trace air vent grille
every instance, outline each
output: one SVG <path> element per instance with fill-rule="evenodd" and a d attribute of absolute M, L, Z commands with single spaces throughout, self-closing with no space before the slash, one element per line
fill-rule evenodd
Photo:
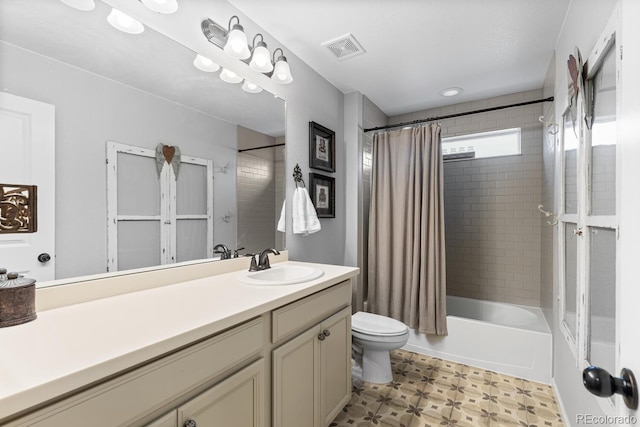
<path fill-rule="evenodd" d="M 352 34 L 348 33 L 344 35 L 334 39 L 322 43 L 322 46 L 327 47 L 338 59 L 342 60 L 357 56 L 366 52 L 364 49 Z"/>

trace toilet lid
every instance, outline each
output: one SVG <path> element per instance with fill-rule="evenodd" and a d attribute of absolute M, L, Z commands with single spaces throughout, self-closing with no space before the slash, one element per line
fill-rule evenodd
<path fill-rule="evenodd" d="M 372 335 L 383 335 L 387 336 L 392 335 L 400 335 L 405 333 L 409 329 L 406 325 L 399 321 L 391 318 L 371 313 L 363 312 L 358 312 L 352 315 L 352 330 L 361 333 Z"/>

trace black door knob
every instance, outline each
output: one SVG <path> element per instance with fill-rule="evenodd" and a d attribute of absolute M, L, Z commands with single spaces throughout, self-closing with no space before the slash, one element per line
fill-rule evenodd
<path fill-rule="evenodd" d="M 638 391 L 635 377 L 631 371 L 627 369 L 621 369 L 620 378 L 612 377 L 605 369 L 593 366 L 584 369 L 583 374 L 583 383 L 586 389 L 596 396 L 605 397 L 612 396 L 614 393 L 622 395 L 626 406 L 631 409 L 637 409 L 638 405 Z"/>
<path fill-rule="evenodd" d="M 47 253 L 42 253 L 38 255 L 37 260 L 42 263 L 46 263 L 46 262 L 50 261 L 51 258 L 49 254 Z"/>

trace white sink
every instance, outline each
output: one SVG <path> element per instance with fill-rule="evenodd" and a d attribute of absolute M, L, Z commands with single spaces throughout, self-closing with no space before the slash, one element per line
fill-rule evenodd
<path fill-rule="evenodd" d="M 274 286 L 281 285 L 289 285 L 307 282 L 319 278 L 325 273 L 320 269 L 306 266 L 288 265 L 284 266 L 275 266 L 265 270 L 253 272 L 246 271 L 239 274 L 237 278 L 241 282 L 246 284 Z"/>

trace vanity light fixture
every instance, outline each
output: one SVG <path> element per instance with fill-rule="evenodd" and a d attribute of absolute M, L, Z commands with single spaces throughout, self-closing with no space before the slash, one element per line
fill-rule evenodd
<path fill-rule="evenodd" d="M 461 88 L 457 87 L 451 87 L 440 91 L 440 95 L 446 97 L 450 97 L 455 96 L 459 94 L 463 91 Z"/>
<path fill-rule="evenodd" d="M 169 14 L 173 13 L 178 9 L 178 5 L 177 0 L 140 0 L 144 5 L 152 11 L 164 14 Z"/>
<path fill-rule="evenodd" d="M 290 84 L 293 80 L 288 62 L 281 48 L 277 48 L 274 52 L 274 70 L 271 79 L 275 82 L 281 84 Z M 275 55 L 278 50 L 282 53 L 276 60 Z"/>
<path fill-rule="evenodd" d="M 244 84 L 243 82 L 242 88 L 245 92 L 252 93 L 258 93 L 262 92 L 263 89 L 261 88 L 257 85 L 245 79 Z"/>
<path fill-rule="evenodd" d="M 271 56 L 269 51 L 265 42 L 262 34 L 258 33 L 253 39 L 252 48 L 252 55 L 251 60 L 249 65 L 252 70 L 263 73 L 270 73 L 273 69 L 273 65 L 271 61 Z M 259 36 L 261 40 L 256 44 L 256 40 Z"/>
<path fill-rule="evenodd" d="M 69 6 L 82 11 L 90 11 L 94 9 L 95 8 L 95 4 L 94 0 L 61 0 L 63 3 Z"/>
<path fill-rule="evenodd" d="M 219 70 L 220 66 L 207 57 L 198 54 L 193 62 L 194 66 L 200 70 L 206 72 L 215 72 Z"/>
<path fill-rule="evenodd" d="M 208 41 L 213 44 L 224 50 L 227 54 L 248 64 L 252 70 L 262 73 L 272 78 L 273 81 L 282 84 L 287 84 L 293 81 L 290 68 L 281 48 L 275 49 L 273 57 L 270 57 L 268 48 L 262 34 L 258 34 L 254 37 L 251 49 L 247 45 L 243 27 L 239 23 L 239 18 L 234 15 L 229 21 L 228 30 L 214 21 L 208 18 L 201 22 L 201 30 Z M 235 50 L 242 50 L 243 55 L 235 55 L 229 52 L 234 52 L 234 48 L 232 48 L 237 33 L 239 42 Z M 231 26 L 234 18 L 238 20 L 238 24 Z M 277 58 L 275 54 L 279 50 L 280 54 Z M 250 61 L 247 59 L 251 57 Z M 256 40 L 260 37 L 259 41 Z"/>
<path fill-rule="evenodd" d="M 220 79 L 228 83 L 233 83 L 231 84 L 240 83 L 243 79 L 243 78 L 239 76 L 234 72 L 228 69 L 224 68 L 223 68 L 221 73 L 220 74 Z"/>
<path fill-rule="evenodd" d="M 132 34 L 141 34 L 144 30 L 144 26 L 138 21 L 129 16 L 117 9 L 113 8 L 110 14 L 108 15 L 107 20 L 113 27 L 121 31 Z"/>
<path fill-rule="evenodd" d="M 240 24 L 239 18 L 235 15 L 230 18 L 228 26 L 227 40 L 223 50 L 228 55 L 233 58 L 242 60 L 250 57 L 251 53 L 248 46 L 247 38 L 244 32 L 244 28 Z M 231 28 L 231 24 L 234 18 L 237 20 L 237 24 L 235 24 Z"/>

